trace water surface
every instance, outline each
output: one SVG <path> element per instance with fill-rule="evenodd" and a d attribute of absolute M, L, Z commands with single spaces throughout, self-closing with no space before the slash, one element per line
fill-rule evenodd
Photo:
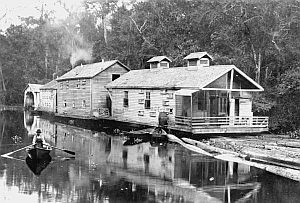
<path fill-rule="evenodd" d="M 174 143 L 162 143 L 144 142 L 134 145 L 124 145 L 126 137 L 113 135 L 105 130 L 90 130 L 65 124 L 44 118 L 21 112 L 6 111 L 0 113 L 0 154 L 2 155 L 12 152 L 30 144 L 32 139 L 32 134 L 37 128 L 41 128 L 46 138 L 47 142 L 54 146 L 76 152 L 75 157 L 60 150 L 53 150 L 50 154 L 51 158 L 39 165 L 37 174 L 26 160 L 28 155 L 25 150 L 17 151 L 6 157 L 0 157 L 0 203 L 13 202 L 76 202 L 80 203 L 93 202 L 213 202 L 300 202 L 300 183 L 246 165 L 222 161 L 189 151 Z"/>

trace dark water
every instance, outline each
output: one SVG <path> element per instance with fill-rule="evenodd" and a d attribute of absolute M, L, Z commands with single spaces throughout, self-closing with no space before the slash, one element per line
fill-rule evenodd
<path fill-rule="evenodd" d="M 76 152 L 75 158 L 71 155 L 60 150 L 55 150 L 50 153 L 50 159 L 46 159 L 41 163 L 30 165 L 26 151 L 21 150 L 4 157 L 0 157 L 0 202 L 28 202 L 32 203 L 39 202 L 122 202 L 273 202 L 300 202 L 300 183 L 286 179 L 246 165 L 222 161 L 191 152 L 176 144 L 168 143 L 163 144 L 146 142 L 135 145 L 123 146 L 125 139 L 121 136 L 113 136 L 104 131 L 93 131 L 52 121 L 46 119 L 21 112 L 0 112 L 0 151 L 1 155 L 12 152 L 30 144 L 33 132 L 38 128 L 42 129 L 47 141 L 52 145 Z"/>

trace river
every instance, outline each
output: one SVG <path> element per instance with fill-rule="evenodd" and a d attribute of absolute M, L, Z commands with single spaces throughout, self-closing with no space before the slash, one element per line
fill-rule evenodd
<path fill-rule="evenodd" d="M 0 203 L 15 202 L 29 203 L 42 202 L 76 202 L 81 203 L 94 202 L 117 203 L 134 202 L 251 202 L 273 202 L 300 202 L 300 182 L 293 181 L 250 166 L 229 162 L 222 161 L 190 151 L 174 143 L 163 143 L 143 142 L 133 145 L 124 145 L 126 137 L 113 135 L 106 130 L 93 130 L 58 122 L 54 119 L 50 119 L 33 115 L 19 111 L 1 111 L 0 116 L 0 155 L 6 155 L 0 157 Z M 30 164 L 26 150 L 18 150 L 32 143 L 32 135 L 37 128 L 41 129 L 48 143 L 59 148 L 75 152 L 75 156 L 58 149 L 53 150 L 50 154 L 50 158 L 42 163 L 34 165 Z"/>

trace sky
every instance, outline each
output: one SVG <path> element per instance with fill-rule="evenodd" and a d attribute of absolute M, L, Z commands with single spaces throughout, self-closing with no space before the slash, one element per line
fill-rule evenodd
<path fill-rule="evenodd" d="M 46 9 L 51 10 L 55 10 L 55 17 L 58 19 L 62 19 L 66 17 L 67 13 L 59 3 L 56 3 L 59 1 L 65 3 L 65 4 L 67 8 L 72 10 L 76 10 L 80 8 L 81 2 L 84 0 L 0 0 L 0 29 L 4 30 L 10 26 L 12 24 L 20 24 L 19 16 L 24 17 L 32 16 L 36 17 L 40 16 L 40 10 L 43 4 Z"/>

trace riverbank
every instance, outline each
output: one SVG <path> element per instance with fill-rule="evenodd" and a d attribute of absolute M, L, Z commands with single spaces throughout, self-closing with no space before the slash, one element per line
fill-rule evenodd
<path fill-rule="evenodd" d="M 195 146 L 206 151 L 216 158 L 228 161 L 232 161 L 249 165 L 266 170 L 275 174 L 295 180 L 300 182 L 300 144 L 299 139 L 291 138 L 287 135 L 264 134 L 256 136 L 221 137 L 210 138 L 199 141 L 187 138 L 182 138 L 183 141 L 191 146 Z"/>

